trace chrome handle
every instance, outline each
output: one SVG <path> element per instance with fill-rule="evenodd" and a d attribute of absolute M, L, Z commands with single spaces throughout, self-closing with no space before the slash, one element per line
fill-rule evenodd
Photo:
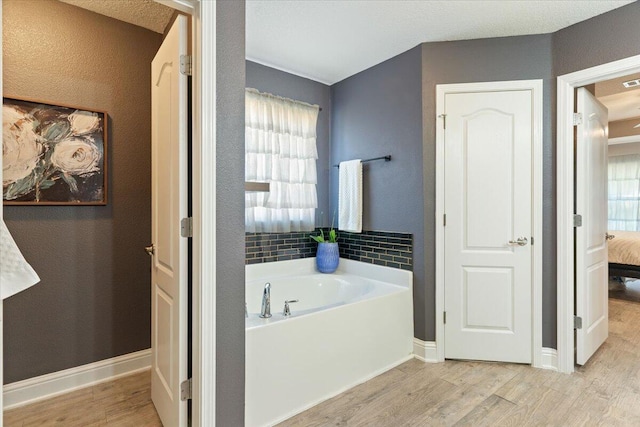
<path fill-rule="evenodd" d="M 605 240 L 608 241 L 613 239 L 617 236 L 614 235 L 611 235 L 607 232 L 605 235 Z"/>
<path fill-rule="evenodd" d="M 151 245 L 147 246 L 144 248 L 146 252 L 148 255 L 153 256 L 155 252 L 155 247 L 152 243 Z"/>
<path fill-rule="evenodd" d="M 529 240 L 525 237 L 521 237 L 516 240 L 511 240 L 507 243 L 510 245 L 514 245 L 523 246 L 527 245 L 528 241 Z"/>
<path fill-rule="evenodd" d="M 300 301 L 296 299 L 297 300 L 286 300 L 285 303 L 283 313 L 283 315 L 287 317 L 291 315 L 291 313 L 289 305 L 291 303 L 295 303 Z"/>

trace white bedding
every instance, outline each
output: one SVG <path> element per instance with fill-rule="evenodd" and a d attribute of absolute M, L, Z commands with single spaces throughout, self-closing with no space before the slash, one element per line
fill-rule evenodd
<path fill-rule="evenodd" d="M 616 237 L 608 242 L 608 257 L 609 263 L 613 263 L 640 266 L 640 232 L 628 231 L 610 231 L 608 232 Z"/>

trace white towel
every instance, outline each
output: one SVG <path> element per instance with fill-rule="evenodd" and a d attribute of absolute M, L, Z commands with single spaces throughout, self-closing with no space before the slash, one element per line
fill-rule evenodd
<path fill-rule="evenodd" d="M 0 295 L 1 299 L 7 298 L 21 291 L 38 283 L 40 279 L 34 270 L 27 262 L 22 255 L 5 224 L 3 220 L 0 220 Z"/>
<path fill-rule="evenodd" d="M 362 233 L 362 164 L 360 159 L 340 162 L 339 169 L 339 230 Z"/>

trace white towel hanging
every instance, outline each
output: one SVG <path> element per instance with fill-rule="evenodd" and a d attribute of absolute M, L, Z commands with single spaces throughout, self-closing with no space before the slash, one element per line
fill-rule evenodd
<path fill-rule="evenodd" d="M 0 220 L 0 293 L 1 299 L 5 299 L 17 293 L 34 285 L 40 281 L 39 277 L 33 269 L 27 262 L 21 253 L 9 232 L 3 220 Z"/>
<path fill-rule="evenodd" d="M 362 232 L 362 163 L 360 159 L 355 160 L 340 162 L 339 173 L 339 230 L 358 233 Z"/>

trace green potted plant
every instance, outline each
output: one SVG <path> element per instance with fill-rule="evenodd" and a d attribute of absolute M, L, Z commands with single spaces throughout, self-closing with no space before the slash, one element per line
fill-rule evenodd
<path fill-rule="evenodd" d="M 318 243 L 318 246 L 316 258 L 316 263 L 318 270 L 322 273 L 332 273 L 337 269 L 339 262 L 339 250 L 337 240 L 337 234 L 332 225 L 328 234 L 328 238 L 326 240 L 323 230 L 320 228 L 320 235 L 315 236 L 311 235 L 310 237 Z"/>

